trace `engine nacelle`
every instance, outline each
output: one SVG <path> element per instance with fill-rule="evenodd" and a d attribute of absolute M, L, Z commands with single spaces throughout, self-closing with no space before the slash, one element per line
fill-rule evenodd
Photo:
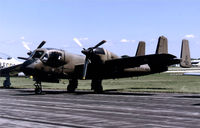
<path fill-rule="evenodd" d="M 93 63 L 105 63 L 105 61 L 119 58 L 118 56 L 111 52 L 105 49 L 101 48 L 96 48 L 98 49 L 95 49 L 94 53 L 91 57 L 92 64 Z"/>

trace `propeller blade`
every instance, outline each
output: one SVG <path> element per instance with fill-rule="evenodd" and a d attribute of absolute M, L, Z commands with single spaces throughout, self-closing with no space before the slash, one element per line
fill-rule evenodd
<path fill-rule="evenodd" d="M 86 78 L 87 68 L 89 63 L 89 59 L 86 57 L 83 71 L 83 80 L 87 79 Z"/>
<path fill-rule="evenodd" d="M 74 41 L 82 48 L 83 48 L 83 46 L 80 41 L 76 38 L 73 38 Z"/>
<path fill-rule="evenodd" d="M 28 58 L 22 57 L 17 57 L 18 59 L 27 60 L 28 60 Z"/>
<path fill-rule="evenodd" d="M 31 51 L 30 47 L 28 45 L 25 41 L 22 41 L 23 46 L 29 51 Z"/>
<path fill-rule="evenodd" d="M 47 41 L 42 41 L 38 47 L 37 48 L 37 49 L 42 47 L 46 42 Z"/>
<path fill-rule="evenodd" d="M 94 49 L 100 46 L 106 42 L 106 40 L 102 40 L 102 41 L 92 48 Z"/>

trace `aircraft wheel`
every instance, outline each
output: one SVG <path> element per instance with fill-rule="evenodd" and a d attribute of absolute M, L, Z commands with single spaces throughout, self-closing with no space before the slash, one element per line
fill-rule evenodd
<path fill-rule="evenodd" d="M 42 88 L 35 88 L 35 94 L 42 94 Z"/>
<path fill-rule="evenodd" d="M 103 92 L 102 81 L 101 79 L 93 79 L 91 85 L 92 88 L 90 89 L 94 90 L 95 93 L 102 93 Z"/>
<path fill-rule="evenodd" d="M 71 93 L 74 92 L 75 92 L 76 87 L 75 89 L 73 86 L 69 85 L 68 84 L 67 91 Z"/>
<path fill-rule="evenodd" d="M 36 81 L 34 85 L 35 87 L 35 94 L 42 94 L 42 86 L 40 81 Z"/>
<path fill-rule="evenodd" d="M 67 91 L 72 93 L 73 91 L 74 93 L 78 85 L 78 80 L 74 79 L 70 79 L 72 80 L 69 80 L 69 85 L 67 87 Z"/>
<path fill-rule="evenodd" d="M 100 86 L 96 86 L 94 90 L 95 93 L 99 94 L 103 93 L 103 88 L 101 84 Z"/>

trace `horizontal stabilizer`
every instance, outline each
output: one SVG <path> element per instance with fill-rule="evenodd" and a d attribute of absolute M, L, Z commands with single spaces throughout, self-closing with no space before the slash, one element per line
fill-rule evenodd
<path fill-rule="evenodd" d="M 190 53 L 189 44 L 188 40 L 183 39 L 182 41 L 181 54 L 181 58 L 180 56 L 181 59 L 180 66 L 184 68 L 190 68 L 192 66 L 191 63 Z"/>
<path fill-rule="evenodd" d="M 166 37 L 162 36 L 160 36 L 158 40 L 157 49 L 156 50 L 156 54 L 168 54 L 168 41 Z"/>
<path fill-rule="evenodd" d="M 134 56 L 144 56 L 145 54 L 145 42 L 144 41 L 140 41 L 137 48 L 136 55 Z"/>

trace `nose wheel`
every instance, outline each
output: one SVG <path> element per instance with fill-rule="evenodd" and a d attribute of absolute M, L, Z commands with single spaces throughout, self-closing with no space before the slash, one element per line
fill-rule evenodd
<path fill-rule="evenodd" d="M 34 85 L 35 87 L 35 94 L 42 94 L 42 86 L 40 81 L 36 81 Z"/>

